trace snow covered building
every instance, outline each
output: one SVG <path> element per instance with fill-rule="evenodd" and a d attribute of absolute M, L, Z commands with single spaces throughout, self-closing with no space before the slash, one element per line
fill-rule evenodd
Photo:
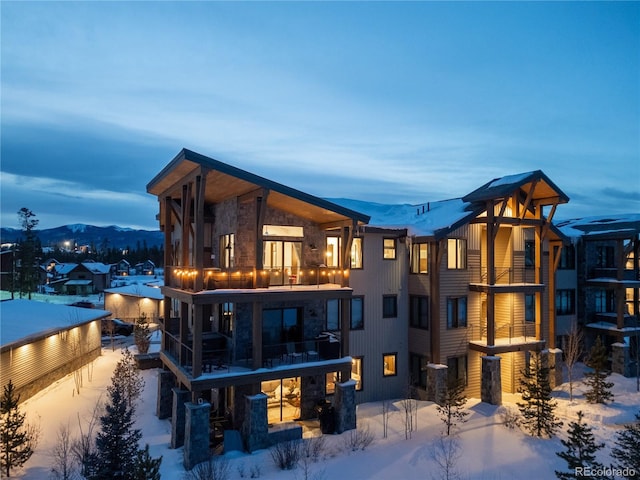
<path fill-rule="evenodd" d="M 639 313 L 640 303 L 640 214 L 628 214 L 602 217 L 588 217 L 559 222 L 558 227 L 572 242 L 567 250 L 569 261 L 573 267 L 572 274 L 557 278 L 557 294 L 561 302 L 567 298 L 565 310 L 556 313 L 572 315 L 569 320 L 577 323 L 586 333 L 587 349 L 599 335 L 610 351 L 613 371 L 628 377 L 638 375 L 638 340 L 640 333 Z M 570 325 L 559 315 L 559 334 L 566 333 Z"/>
<path fill-rule="evenodd" d="M 184 149 L 147 186 L 147 191 L 158 197 L 160 229 L 164 232 L 165 269 L 163 338 L 160 356 L 166 370 L 159 376 L 158 417 L 172 417 L 172 446 L 184 445 L 185 465 L 188 469 L 208 457 L 210 417 L 212 427 L 228 448 L 225 429 L 239 432 L 245 449 L 264 448 L 273 441 L 302 436 L 300 425 L 270 431 L 269 425 L 290 420 L 316 418 L 329 390 L 333 391 L 334 427 L 337 432 L 355 428 L 355 382 L 351 380 L 352 360 L 349 354 L 349 320 L 352 308 L 353 290 L 349 284 L 349 258 L 355 230 L 370 220 L 368 216 Z M 329 245 L 332 260 L 327 264 Z"/>
<path fill-rule="evenodd" d="M 150 322 L 158 322 L 158 320 L 164 313 L 164 296 L 159 287 L 146 285 L 134 284 L 120 287 L 111 288 L 104 290 L 104 308 L 112 312 L 113 316 L 121 319 L 130 323 L 135 323 L 135 321 L 143 316 Z"/>
<path fill-rule="evenodd" d="M 172 417 L 172 444 L 185 444 L 185 465 L 203 459 L 195 446 L 198 418 L 212 418 L 213 429 L 239 429 L 248 450 L 269 444 L 270 425 L 298 419 L 316 418 L 323 402 L 331 399 L 338 432 L 355 426 L 355 403 L 403 397 L 408 394 L 437 401 L 448 380 L 465 382 L 467 394 L 498 405 L 503 392 L 517 392 L 520 371 L 526 364 L 529 352 L 548 352 L 550 367 L 560 361 L 561 352 L 556 348 L 554 279 L 566 239 L 551 222 L 558 206 L 570 200 L 541 170 L 493 179 L 462 198 L 419 205 L 387 205 L 317 198 L 185 149 L 147 185 L 147 192 L 158 196 L 160 229 L 165 233 L 164 336 L 160 355 L 165 368 L 160 376 L 157 412 L 161 418 Z"/>
<path fill-rule="evenodd" d="M 22 402 L 57 380 L 89 363 L 99 356 L 101 351 L 101 319 L 108 317 L 111 312 L 103 310 L 74 307 L 20 299 L 0 301 L 0 314 L 2 325 L 0 332 L 1 355 L 0 384 L 4 387 L 11 379 Z"/>
<path fill-rule="evenodd" d="M 397 318 L 391 327 L 403 332 L 404 339 L 394 339 L 396 347 L 386 346 L 376 352 L 371 347 L 386 341 L 390 325 L 372 320 L 367 310 L 362 342 L 352 339 L 350 353 L 363 362 L 363 388 L 358 401 L 369 401 L 406 394 L 409 385 L 415 395 L 431 400 L 438 400 L 437 395 L 448 381 L 461 381 L 467 386 L 467 394 L 491 403 L 500 403 L 502 392 L 516 393 L 520 372 L 527 360 L 527 352 L 551 350 L 550 365 L 554 366 L 560 355 L 555 343 L 554 276 L 562 249 L 563 235 L 551 224 L 556 207 L 570 200 L 542 171 L 535 171 L 495 179 L 461 198 L 418 205 L 384 205 L 342 200 L 333 201 L 366 213 L 371 217 L 369 224 L 363 228 L 363 244 L 367 245 L 371 237 L 380 244 L 378 252 L 364 256 L 362 271 L 351 270 L 350 275 L 354 294 L 373 295 L 372 302 L 385 306 L 397 300 Z M 390 277 L 380 274 L 378 269 L 392 258 L 397 259 L 395 289 L 380 284 Z M 385 382 L 390 359 L 394 361 L 394 374 L 400 378 L 395 385 Z"/>

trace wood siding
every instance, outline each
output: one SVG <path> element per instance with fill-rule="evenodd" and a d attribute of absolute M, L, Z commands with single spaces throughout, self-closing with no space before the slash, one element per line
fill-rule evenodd
<path fill-rule="evenodd" d="M 362 390 L 356 392 L 356 402 L 360 403 L 380 400 L 384 398 L 400 398 L 406 395 L 409 378 L 408 356 L 409 320 L 409 309 L 407 289 L 408 269 L 408 255 L 405 243 L 399 239 L 396 243 L 396 260 L 383 260 L 383 238 L 393 237 L 396 233 L 366 233 L 363 243 L 363 269 L 350 271 L 350 282 L 354 296 L 364 295 L 364 329 L 350 331 L 350 356 L 362 357 L 363 367 Z M 383 295 L 397 295 L 397 318 L 383 318 Z M 397 374 L 393 376 L 383 377 L 383 357 L 384 353 L 397 353 Z"/>
<path fill-rule="evenodd" d="M 100 355 L 101 343 L 101 330 L 100 319 L 82 325 L 59 332 L 42 339 L 3 352 L 1 356 L 2 367 L 0 377 L 3 387 L 11 380 L 20 396 L 22 402 L 50 384 L 82 366 Z"/>

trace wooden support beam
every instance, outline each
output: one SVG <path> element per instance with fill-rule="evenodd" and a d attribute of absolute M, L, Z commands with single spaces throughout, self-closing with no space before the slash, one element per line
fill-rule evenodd
<path fill-rule="evenodd" d="M 206 182 L 206 177 L 199 175 L 195 179 L 194 220 L 193 224 L 195 230 L 193 238 L 193 247 L 194 265 L 198 273 L 194 279 L 194 290 L 199 291 L 203 290 L 204 284 L 203 272 L 204 264 L 204 210 Z"/>
<path fill-rule="evenodd" d="M 538 180 L 533 180 L 529 191 L 523 205 L 523 210 L 522 210 L 520 218 L 523 220 L 529 207 L 533 199 L 534 192 L 538 182 Z"/>

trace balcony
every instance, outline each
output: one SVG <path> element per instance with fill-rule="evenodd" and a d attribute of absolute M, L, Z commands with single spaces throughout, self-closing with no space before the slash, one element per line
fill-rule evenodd
<path fill-rule="evenodd" d="M 264 368 L 271 369 L 283 366 L 337 359 L 340 358 L 340 343 L 333 335 L 323 334 L 316 338 L 299 342 L 292 342 L 264 345 L 262 349 L 262 364 Z M 231 372 L 235 372 L 252 370 L 253 360 L 253 349 L 251 345 L 240 346 L 233 349 L 229 338 L 216 332 L 203 337 L 202 344 L 202 375 L 208 375 L 227 374 Z M 193 351 L 191 337 L 186 344 L 181 342 L 179 336 L 165 332 L 165 343 L 164 354 L 171 358 L 174 364 L 182 369 L 184 373 L 190 376 L 192 372 L 193 362 Z"/>
<path fill-rule="evenodd" d="M 590 269 L 588 280 L 599 279 L 607 279 L 618 280 L 618 269 L 614 267 L 609 268 L 601 267 Z M 621 281 L 636 281 L 640 280 L 637 273 L 632 269 L 623 269 Z"/>
<path fill-rule="evenodd" d="M 214 268 L 204 268 L 199 270 L 191 267 L 168 266 L 169 275 L 165 279 L 166 286 L 184 290 L 195 291 L 196 279 L 203 278 L 203 290 L 232 289 L 248 289 L 267 288 L 277 286 L 293 286 L 297 285 L 312 286 L 327 284 L 341 284 L 344 275 L 348 275 L 348 271 L 324 266 L 271 268 L 257 270 L 251 267 L 242 267 L 226 269 Z"/>
<path fill-rule="evenodd" d="M 480 351 L 489 354 L 497 354 L 512 351 L 520 351 L 525 350 L 538 349 L 544 346 L 545 340 L 537 340 L 535 334 L 535 323 L 522 321 L 518 321 L 511 324 L 502 325 L 495 328 L 495 334 L 494 345 L 487 345 L 487 327 L 486 323 L 476 324 L 470 324 L 468 328 L 469 345 L 472 350 Z"/>
<path fill-rule="evenodd" d="M 496 267 L 494 271 L 495 284 L 488 284 L 488 267 L 470 267 L 469 270 L 470 275 L 469 284 L 471 290 L 490 293 L 511 292 L 533 292 L 544 289 L 544 283 L 535 283 L 535 270 L 531 268 L 518 268 Z"/>

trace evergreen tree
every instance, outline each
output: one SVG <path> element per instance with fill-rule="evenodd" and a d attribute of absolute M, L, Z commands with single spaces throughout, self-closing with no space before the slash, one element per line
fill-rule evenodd
<path fill-rule="evenodd" d="M 122 388 L 123 394 L 129 406 L 133 406 L 142 393 L 145 383 L 135 363 L 132 353 L 126 347 L 122 352 L 122 356 L 116 365 L 113 376 L 113 383 L 117 382 Z"/>
<path fill-rule="evenodd" d="M 611 455 L 617 463 L 613 467 L 622 470 L 626 468 L 630 475 L 624 478 L 640 480 L 640 413 L 636 415 L 636 422 L 625 426 L 623 430 L 616 433 L 615 440 L 615 445 L 611 451 Z"/>
<path fill-rule="evenodd" d="M 19 258 L 19 265 L 17 269 L 18 279 L 18 289 L 20 296 L 27 295 L 31 300 L 31 293 L 36 291 L 38 283 L 37 246 L 37 238 L 34 230 L 39 222 L 32 211 L 27 208 L 23 207 L 18 212 L 24 237 L 19 244 L 18 256 Z"/>
<path fill-rule="evenodd" d="M 556 429 L 562 425 L 554 413 L 557 402 L 553 401 L 551 395 L 552 390 L 549 380 L 549 368 L 543 365 L 538 355 L 535 354 L 531 356 L 530 367 L 521 372 L 522 376 L 519 390 L 522 395 L 523 402 L 517 403 L 523 418 L 522 423 L 532 435 L 539 437 L 545 435 L 551 437 L 554 435 Z"/>
<path fill-rule="evenodd" d="M 592 429 L 586 423 L 582 422 L 583 412 L 578 411 L 578 422 L 571 422 L 569 426 L 567 440 L 560 440 L 566 450 L 555 454 L 567 462 L 568 472 L 563 472 L 555 471 L 557 477 L 562 480 L 574 479 L 586 477 L 593 478 L 600 478 L 597 476 L 593 476 L 593 472 L 604 469 L 603 465 L 596 461 L 595 453 L 605 445 L 603 444 L 596 444 Z"/>
<path fill-rule="evenodd" d="M 594 371 L 585 373 L 585 378 L 584 383 L 588 386 L 588 390 L 584 393 L 588 403 L 598 403 L 603 404 L 609 401 L 613 401 L 613 393 L 610 391 L 614 384 L 605 380 L 610 373 L 606 370 L 608 360 L 606 347 L 602 343 L 599 335 L 590 351 L 588 361 L 585 363 Z"/>
<path fill-rule="evenodd" d="M 134 424 L 134 415 L 135 409 L 129 405 L 125 387 L 114 374 L 112 378 L 112 383 L 108 388 L 108 400 L 105 406 L 105 414 L 100 417 L 101 428 L 97 435 L 95 443 L 95 451 L 89 458 L 85 470 L 86 475 L 89 480 L 136 480 L 135 474 L 136 470 L 136 460 L 139 448 L 138 443 L 142 436 L 141 431 L 133 428 Z"/>
<path fill-rule="evenodd" d="M 26 414 L 20 412 L 18 405 L 20 395 L 16 396 L 14 386 L 11 380 L 4 388 L 3 394 L 0 400 L 0 463 L 2 471 L 9 477 L 12 469 L 20 467 L 30 458 L 33 453 L 38 440 L 38 429 L 31 425 L 25 423 Z"/>
<path fill-rule="evenodd" d="M 149 452 L 149 445 L 145 444 L 145 449 L 137 451 L 136 460 L 136 468 L 134 478 L 136 480 L 160 480 L 161 476 L 159 471 L 162 460 L 162 456 L 156 459 L 152 458 Z"/>
<path fill-rule="evenodd" d="M 446 427 L 446 435 L 449 436 L 453 427 L 457 426 L 457 422 L 464 423 L 469 412 L 464 409 L 467 399 L 464 393 L 464 384 L 461 382 L 450 382 L 445 392 L 442 405 L 438 405 L 436 408 L 441 417 L 442 420 Z"/>

